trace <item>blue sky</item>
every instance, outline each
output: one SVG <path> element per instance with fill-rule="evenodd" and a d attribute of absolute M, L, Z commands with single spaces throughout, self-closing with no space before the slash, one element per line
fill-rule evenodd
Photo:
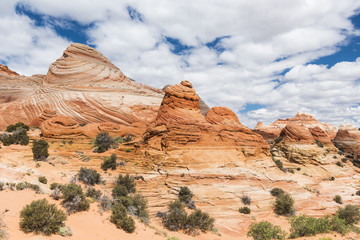
<path fill-rule="evenodd" d="M 309 112 L 320 120 L 338 125 L 345 122 L 360 125 L 360 99 L 359 95 L 360 85 L 360 37 L 360 3 L 355 0 L 324 0 L 314 1 L 292 0 L 243 0 L 237 1 L 225 0 L 220 2 L 215 0 L 181 1 L 167 1 L 155 0 L 150 2 L 145 0 L 123 1 L 107 0 L 89 3 L 83 0 L 74 0 L 68 5 L 59 0 L 50 1 L 42 0 L 5 0 L 0 3 L 0 26 L 2 46 L 0 50 L 0 61 L 19 73 L 27 75 L 40 73 L 45 74 L 51 62 L 56 60 L 71 42 L 80 42 L 94 47 L 106 56 L 128 76 L 137 81 L 159 88 L 168 84 L 175 84 L 184 79 L 191 81 L 199 95 L 211 106 L 226 106 L 232 109 L 246 126 L 253 127 L 259 120 L 269 124 L 278 118 L 292 117 L 298 111 Z"/>

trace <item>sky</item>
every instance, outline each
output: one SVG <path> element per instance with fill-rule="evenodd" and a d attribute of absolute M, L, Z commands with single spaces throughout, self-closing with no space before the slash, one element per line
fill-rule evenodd
<path fill-rule="evenodd" d="M 298 111 L 310 113 L 320 121 L 331 123 L 338 126 L 342 123 L 350 123 L 360 128 L 360 0 L 221 0 L 151 0 L 105 0 L 99 1 L 77 0 L 68 1 L 58 0 L 0 0 L 0 63 L 23 75 L 46 74 L 50 64 L 60 57 L 67 46 L 74 42 L 83 43 L 95 48 L 112 61 L 125 75 L 139 82 L 160 88 L 169 84 L 176 84 L 185 79 L 190 81 L 201 98 L 210 106 L 227 106 L 238 115 L 240 121 L 248 127 L 254 127 L 259 120 L 268 125 L 279 118 L 293 117 Z"/>

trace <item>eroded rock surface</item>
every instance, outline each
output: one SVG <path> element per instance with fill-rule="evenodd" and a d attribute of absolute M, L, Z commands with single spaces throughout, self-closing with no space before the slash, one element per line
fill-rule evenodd
<path fill-rule="evenodd" d="M 94 49 L 82 44 L 71 44 L 64 52 L 60 58 L 50 65 L 47 75 L 36 75 L 29 77 L 5 74 L 0 74 L 0 129 L 20 121 L 29 124 L 39 125 L 41 116 L 46 108 L 55 111 L 58 115 L 70 117 L 79 123 L 90 123 L 111 122 L 128 126 L 147 125 L 155 120 L 163 95 L 163 91 L 133 81 L 128 78 L 105 57 Z"/>

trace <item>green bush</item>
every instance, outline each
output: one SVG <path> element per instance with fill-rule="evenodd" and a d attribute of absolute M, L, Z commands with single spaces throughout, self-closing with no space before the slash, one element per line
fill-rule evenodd
<path fill-rule="evenodd" d="M 106 132 L 100 132 L 96 137 L 95 142 L 94 144 L 96 148 L 96 152 L 101 153 L 102 153 L 108 150 L 114 142 L 113 138 Z"/>
<path fill-rule="evenodd" d="M 86 184 L 91 185 L 99 184 L 100 182 L 100 175 L 97 171 L 93 169 L 90 169 L 82 167 L 81 168 L 78 174 L 78 179 Z"/>
<path fill-rule="evenodd" d="M 344 220 L 346 224 L 353 225 L 353 224 L 357 224 L 360 220 L 360 211 L 358 206 L 349 204 L 344 207 L 345 208 L 340 208 L 338 209 L 336 214 L 339 218 Z"/>
<path fill-rule="evenodd" d="M 21 182 L 17 184 L 16 185 L 16 190 L 20 190 L 20 191 L 28 188 L 33 190 L 37 193 L 40 193 L 41 191 L 39 186 L 35 184 L 33 184 L 26 182 Z"/>
<path fill-rule="evenodd" d="M 284 171 L 283 163 L 279 160 L 275 160 L 274 162 L 278 168 L 282 171 Z"/>
<path fill-rule="evenodd" d="M 16 129 L 15 125 L 11 124 L 12 125 L 8 125 L 5 131 L 8 132 L 12 132 L 16 130 Z"/>
<path fill-rule="evenodd" d="M 180 187 L 180 190 L 178 194 L 178 197 L 180 201 L 185 203 L 190 202 L 193 196 L 192 192 L 190 190 L 187 186 L 184 186 Z"/>
<path fill-rule="evenodd" d="M 258 223 L 253 223 L 250 225 L 250 229 L 247 234 L 248 237 L 253 237 L 254 240 L 267 240 L 278 239 L 282 240 L 286 238 L 286 234 L 279 226 L 275 226 L 271 223 L 266 221 L 262 221 Z"/>
<path fill-rule="evenodd" d="M 134 220 L 130 217 L 126 215 L 126 209 L 121 203 L 117 203 L 113 206 L 112 213 L 112 214 L 110 218 L 110 221 L 115 224 L 118 228 L 120 228 L 129 233 L 130 233 L 134 232 L 135 228 L 135 224 Z"/>
<path fill-rule="evenodd" d="M 290 238 L 293 238 L 313 236 L 320 233 L 327 233 L 331 231 L 331 222 L 330 218 L 320 218 L 308 217 L 304 215 L 300 215 L 302 216 L 291 218 L 290 221 L 291 226 L 290 233 Z"/>
<path fill-rule="evenodd" d="M 61 190 L 64 185 L 59 183 L 54 182 L 50 184 L 50 190 L 53 190 L 57 188 L 57 189 Z"/>
<path fill-rule="evenodd" d="M 202 211 L 198 209 L 193 212 L 187 217 L 184 229 L 188 232 L 190 233 L 197 229 L 199 229 L 204 232 L 205 232 L 213 228 L 215 220 L 214 218 L 210 217 L 208 213 L 202 212 Z"/>
<path fill-rule="evenodd" d="M 87 188 L 86 192 L 86 196 L 89 197 L 90 197 L 97 200 L 100 199 L 101 195 L 102 195 L 101 190 L 96 190 L 96 189 L 92 187 L 88 187 L 90 188 Z"/>
<path fill-rule="evenodd" d="M 58 234 L 64 237 L 67 236 L 72 236 L 72 231 L 70 227 L 67 227 L 67 229 L 64 227 L 60 227 L 58 231 Z"/>
<path fill-rule="evenodd" d="M 116 182 L 117 185 L 121 185 L 125 186 L 128 192 L 130 193 L 134 193 L 136 190 L 136 183 L 134 181 L 134 177 L 130 176 L 127 174 L 124 176 L 121 175 L 123 174 L 119 174 L 118 178 Z"/>
<path fill-rule="evenodd" d="M 115 170 L 116 170 L 117 165 L 116 162 L 117 157 L 116 154 L 112 154 L 109 158 L 105 158 L 102 164 L 101 165 L 101 169 L 104 169 L 102 170 L 107 171 L 108 169 Z"/>
<path fill-rule="evenodd" d="M 294 209 L 293 206 L 294 202 L 293 198 L 289 194 L 285 192 L 285 193 L 278 195 L 274 204 L 274 209 L 275 213 L 279 215 L 283 215 L 288 216 L 293 214 L 294 213 Z"/>
<path fill-rule="evenodd" d="M 321 142 L 317 140 L 315 140 L 315 142 L 319 147 L 323 148 L 324 146 L 325 145 Z"/>
<path fill-rule="evenodd" d="M 15 139 L 13 135 L 11 134 L 5 134 L 5 133 L 1 135 L 1 140 L 4 146 L 9 146 L 15 143 Z"/>
<path fill-rule="evenodd" d="M 37 161 L 42 161 L 46 160 L 46 159 L 49 155 L 48 151 L 49 145 L 45 140 L 39 139 L 41 140 L 34 140 L 32 149 L 33 155 L 34 160 Z"/>
<path fill-rule="evenodd" d="M 140 194 L 135 194 L 131 196 L 130 197 L 130 203 L 128 207 L 127 206 L 128 211 L 131 215 L 135 216 L 143 222 L 147 223 L 149 219 L 149 214 L 147 208 L 147 202 L 146 198 L 142 195 Z"/>
<path fill-rule="evenodd" d="M 170 211 L 168 211 L 163 219 L 163 223 L 166 228 L 172 231 L 176 231 L 183 228 L 187 220 L 187 213 L 185 212 L 183 203 L 179 200 L 175 200 L 175 201 L 169 203 L 168 207 Z"/>
<path fill-rule="evenodd" d="M 122 197 L 126 197 L 128 194 L 127 188 L 123 185 L 117 185 L 113 188 L 112 193 L 112 195 L 114 199 L 117 198 Z"/>
<path fill-rule="evenodd" d="M 240 208 L 239 207 L 239 212 L 243 214 L 250 214 L 251 213 L 251 209 L 249 207 L 245 206 Z"/>
<path fill-rule="evenodd" d="M 341 196 L 339 195 L 335 195 L 335 197 L 333 199 L 336 203 L 341 204 L 343 203 L 342 200 Z"/>
<path fill-rule="evenodd" d="M 46 235 L 54 234 L 58 232 L 59 228 L 63 226 L 66 219 L 66 214 L 62 211 L 57 209 L 55 204 L 49 204 L 46 199 L 34 201 L 29 205 L 25 206 L 20 213 L 20 229 L 26 233 L 33 232 L 37 234 L 42 233 Z"/>
<path fill-rule="evenodd" d="M 68 213 L 72 213 L 82 211 L 88 210 L 90 206 L 90 204 L 82 190 L 81 186 L 74 184 L 70 184 L 62 187 L 61 191 L 64 199 L 62 203 L 63 205 L 66 209 Z"/>
<path fill-rule="evenodd" d="M 45 184 L 47 184 L 47 180 L 46 177 L 42 176 L 41 175 L 38 179 L 39 182 Z"/>
<path fill-rule="evenodd" d="M 327 233 L 333 231 L 337 232 L 343 235 L 347 233 L 349 229 L 344 220 L 339 218 L 337 215 L 333 216 L 327 216 L 320 218 L 308 217 L 304 215 L 299 216 L 291 218 L 290 221 L 291 226 L 290 231 L 290 238 L 295 238 L 309 236 L 313 236 L 317 234 L 323 233 Z"/>
<path fill-rule="evenodd" d="M 276 197 L 280 195 L 281 194 L 285 193 L 285 191 L 280 188 L 276 188 L 278 187 L 274 188 L 270 191 L 270 192 L 272 196 Z"/>

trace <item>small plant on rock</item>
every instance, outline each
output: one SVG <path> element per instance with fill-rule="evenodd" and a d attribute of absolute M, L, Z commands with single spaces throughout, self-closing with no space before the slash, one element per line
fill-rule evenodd
<path fill-rule="evenodd" d="M 288 216 L 293 215 L 294 211 L 294 210 L 293 206 L 294 202 L 293 198 L 289 194 L 285 192 L 285 193 L 278 195 L 274 204 L 274 210 L 276 214 L 281 215 Z"/>
<path fill-rule="evenodd" d="M 250 205 L 251 203 L 251 198 L 247 195 L 243 195 L 241 198 L 242 201 L 244 205 Z"/>
<path fill-rule="evenodd" d="M 39 182 L 45 184 L 47 184 L 47 180 L 46 177 L 42 176 L 41 175 L 38 179 Z"/>
<path fill-rule="evenodd" d="M 339 195 L 335 195 L 334 199 L 333 199 L 336 203 L 341 204 L 343 203 L 342 200 L 341 196 Z"/>
<path fill-rule="evenodd" d="M 245 214 L 250 214 L 251 213 L 251 209 L 249 207 L 245 206 L 243 208 L 242 206 L 239 210 L 240 213 Z"/>

